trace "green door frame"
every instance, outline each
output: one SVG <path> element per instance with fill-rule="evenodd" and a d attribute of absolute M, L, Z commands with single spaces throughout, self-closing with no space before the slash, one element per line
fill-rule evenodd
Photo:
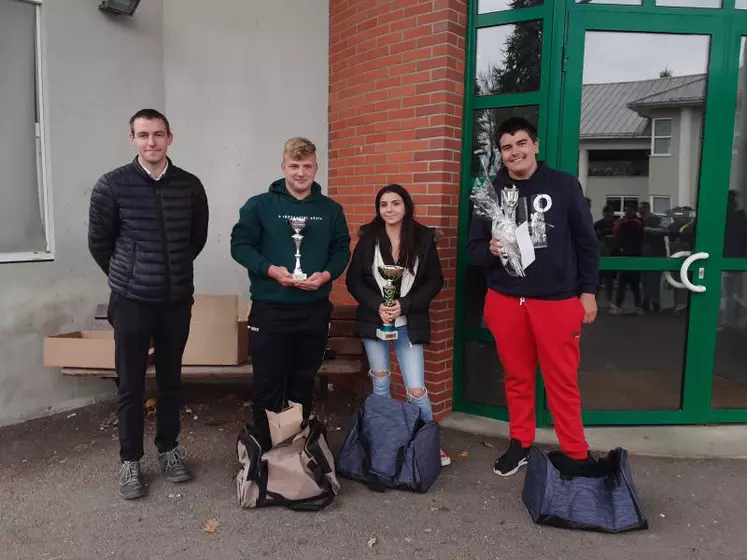
<path fill-rule="evenodd" d="M 563 89 L 563 120 L 561 134 L 560 168 L 573 173 L 577 170 L 584 49 L 586 31 L 601 31 L 706 35 L 710 36 L 710 55 L 697 210 L 697 226 L 694 252 L 707 252 L 710 258 L 695 265 L 705 270 L 704 279 L 697 281 L 708 290 L 703 293 L 693 293 L 691 298 L 681 410 L 661 411 L 584 411 L 584 423 L 589 424 L 680 424 L 747 421 L 747 410 L 712 410 L 711 405 L 712 387 L 721 284 L 721 272 L 727 263 L 722 259 L 728 185 L 730 180 L 731 154 L 737 89 L 740 34 L 736 22 L 747 23 L 747 15 L 730 10 L 641 7 L 622 7 L 583 5 L 570 10 L 565 55 L 565 83 Z M 653 271 L 678 270 L 684 259 L 602 257 L 601 269 Z M 739 263 L 729 263 L 729 270 Z M 545 420 L 550 421 L 549 411 Z"/>
<path fill-rule="evenodd" d="M 493 342 L 493 338 L 487 329 L 467 329 L 464 318 L 466 270 L 470 263 L 466 248 L 469 218 L 469 196 L 474 182 L 471 172 L 472 135 L 475 111 L 487 109 L 530 106 L 536 106 L 540 109 L 538 127 L 541 138 L 549 138 L 553 127 L 549 114 L 557 114 L 546 100 L 551 97 L 551 92 L 560 88 L 560 74 L 551 70 L 561 63 L 562 39 L 558 46 L 554 40 L 554 29 L 563 29 L 563 19 L 557 17 L 560 12 L 551 0 L 547 0 L 543 5 L 517 10 L 478 14 L 478 0 L 468 0 L 465 82 L 465 99 L 463 121 L 463 134 L 459 206 L 457 258 L 454 355 L 453 410 L 508 421 L 508 413 L 505 407 L 477 403 L 466 400 L 463 394 L 463 368 L 466 343 L 471 341 L 484 342 Z M 534 92 L 480 96 L 474 95 L 475 71 L 478 29 L 524 22 L 542 19 L 543 25 L 540 89 Z M 538 425 L 545 425 L 545 395 L 543 382 L 538 374 L 536 396 L 536 418 Z M 557 155 L 552 141 L 540 144 L 540 157 L 553 166 L 557 163 Z"/>
<path fill-rule="evenodd" d="M 698 228 L 694 252 L 707 251 L 711 258 L 699 263 L 706 271 L 702 284 L 708 289 L 704 294 L 692 294 L 688 333 L 682 410 L 664 411 L 589 411 L 584 413 L 585 424 L 669 424 L 747 422 L 747 410 L 711 410 L 712 379 L 722 271 L 747 271 L 747 259 L 722 259 L 731 151 L 719 150 L 719 138 L 733 138 L 738 75 L 739 47 L 742 35 L 747 35 L 747 10 L 735 10 L 735 0 L 723 0 L 723 9 L 657 7 L 654 0 L 642 0 L 642 6 L 576 4 L 574 0 L 546 0 L 542 6 L 484 14 L 477 14 L 477 0 L 468 0 L 467 55 L 457 262 L 457 285 L 454 354 L 454 410 L 505 420 L 509 417 L 505 408 L 466 401 L 462 391 L 465 346 L 468 341 L 493 341 L 487 329 L 467 329 L 464 316 L 466 271 L 469 261 L 466 251 L 470 191 L 472 187 L 471 164 L 473 119 L 475 110 L 532 105 L 539 106 L 540 156 L 550 165 L 577 173 L 584 43 L 586 30 L 697 34 L 711 36 L 708 87 L 698 202 Z M 538 92 L 477 97 L 474 92 L 477 29 L 537 19 L 543 20 L 541 86 Z M 601 262 L 603 269 L 679 271 L 682 260 L 660 258 L 605 258 Z M 536 408 L 538 426 L 546 425 L 552 421 L 545 405 L 544 387 L 538 375 Z"/>

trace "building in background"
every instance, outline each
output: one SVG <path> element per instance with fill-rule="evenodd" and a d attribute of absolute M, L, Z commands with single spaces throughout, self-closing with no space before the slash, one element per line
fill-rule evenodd
<path fill-rule="evenodd" d="M 96 305 L 107 298 L 106 282 L 88 255 L 86 243 L 88 196 L 99 175 L 129 160 L 127 120 L 138 108 L 149 106 L 165 111 L 174 127 L 173 159 L 203 179 L 211 204 L 210 240 L 195 269 L 199 292 L 246 294 L 246 278 L 228 256 L 229 230 L 242 203 L 279 176 L 280 148 L 289 136 L 308 135 L 320 149 L 320 182 L 345 208 L 353 236 L 374 215 L 373 196 L 386 183 L 402 183 L 414 194 L 419 219 L 441 231 L 439 250 L 447 283 L 433 310 L 433 342 L 427 352 L 426 384 L 438 418 L 456 411 L 507 419 L 501 370 L 481 313 L 485 289 L 481 274 L 466 258 L 465 245 L 470 216 L 469 193 L 476 181 L 500 166 L 494 130 L 505 117 L 523 115 L 539 125 L 541 156 L 547 164 L 578 175 L 596 220 L 606 204 L 619 213 L 627 202 L 648 202 L 661 220 L 670 255 L 601 259 L 609 278 L 621 270 L 639 272 L 649 295 L 672 303 L 659 314 L 602 317 L 584 333 L 581 381 L 585 420 L 588 424 L 707 423 L 747 421 L 747 373 L 743 353 L 747 332 L 746 141 L 742 131 L 747 0 L 211 0 L 148 0 L 131 17 L 106 15 L 90 0 L 0 0 L 0 181 L 4 196 L 0 211 L 0 424 L 71 408 L 111 394 L 104 383 L 62 379 L 58 372 L 41 366 L 42 336 L 86 327 Z M 539 425 L 550 423 L 541 383 L 536 394 Z M 351 302 L 340 281 L 333 292 L 336 302 Z M 680 273 L 686 254 L 699 258 Z"/>

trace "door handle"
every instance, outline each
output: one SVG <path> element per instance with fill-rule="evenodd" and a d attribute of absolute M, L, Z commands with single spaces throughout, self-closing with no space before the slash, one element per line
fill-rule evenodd
<path fill-rule="evenodd" d="M 691 282 L 688 277 L 688 270 L 695 261 L 709 259 L 709 253 L 703 252 L 698 252 L 687 257 L 680 268 L 680 276 L 682 283 L 688 289 L 693 292 L 702 293 L 706 291 L 706 287 L 701 285 L 696 285 Z"/>
<path fill-rule="evenodd" d="M 686 289 L 688 288 L 685 284 L 674 279 L 670 271 L 664 271 L 664 277 L 667 282 L 672 286 L 678 289 Z M 670 255 L 670 258 L 677 258 L 688 257 L 692 255 L 691 251 L 680 251 Z M 682 272 L 680 272 L 680 276 L 682 277 Z"/>

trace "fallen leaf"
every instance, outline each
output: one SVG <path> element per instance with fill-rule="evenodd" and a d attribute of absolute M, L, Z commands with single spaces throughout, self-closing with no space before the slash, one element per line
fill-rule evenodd
<path fill-rule="evenodd" d="M 450 510 L 446 507 L 431 507 L 430 510 L 432 512 L 445 512 Z"/>
<path fill-rule="evenodd" d="M 466 451 L 462 451 L 454 457 L 453 458 L 457 460 L 464 460 L 468 458 L 469 457 L 469 453 Z"/>
<path fill-rule="evenodd" d="M 375 537 L 373 537 L 369 539 L 367 544 L 369 548 L 371 548 L 378 543 L 378 539 Z"/>
<path fill-rule="evenodd" d="M 482 441 L 481 444 L 482 445 L 485 447 L 492 449 L 496 449 L 494 448 L 496 447 L 488 442 Z"/>
<path fill-rule="evenodd" d="M 215 533 L 217 529 L 221 524 L 216 518 L 212 518 L 203 523 L 201 528 L 204 533 L 209 534 Z"/>
<path fill-rule="evenodd" d="M 152 416 L 156 414 L 156 399 L 151 397 L 152 398 L 147 399 L 145 403 L 145 408 L 149 416 Z"/>

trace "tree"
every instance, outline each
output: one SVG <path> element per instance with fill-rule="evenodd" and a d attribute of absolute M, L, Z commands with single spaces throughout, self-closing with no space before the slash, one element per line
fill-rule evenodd
<path fill-rule="evenodd" d="M 659 72 L 659 78 L 669 78 L 673 77 L 673 73 L 672 70 L 667 67 L 665 67 L 665 69 Z"/>
<path fill-rule="evenodd" d="M 542 40 L 543 30 L 541 21 L 529 21 L 515 24 L 500 53 L 490 53 L 494 58 L 500 58 L 500 62 L 492 64 L 475 78 L 475 94 L 480 95 L 490 95 L 536 91 L 540 89 Z M 485 165 L 492 173 L 499 162 L 497 156 L 498 149 L 495 134 L 501 121 L 516 113 L 525 116 L 525 109 L 517 108 L 508 114 L 505 109 L 480 111 L 475 113 L 472 135 L 473 146 L 472 163 L 473 176 L 482 176 Z M 543 0 L 511 0 L 511 9 L 520 9 L 542 4 Z"/>

